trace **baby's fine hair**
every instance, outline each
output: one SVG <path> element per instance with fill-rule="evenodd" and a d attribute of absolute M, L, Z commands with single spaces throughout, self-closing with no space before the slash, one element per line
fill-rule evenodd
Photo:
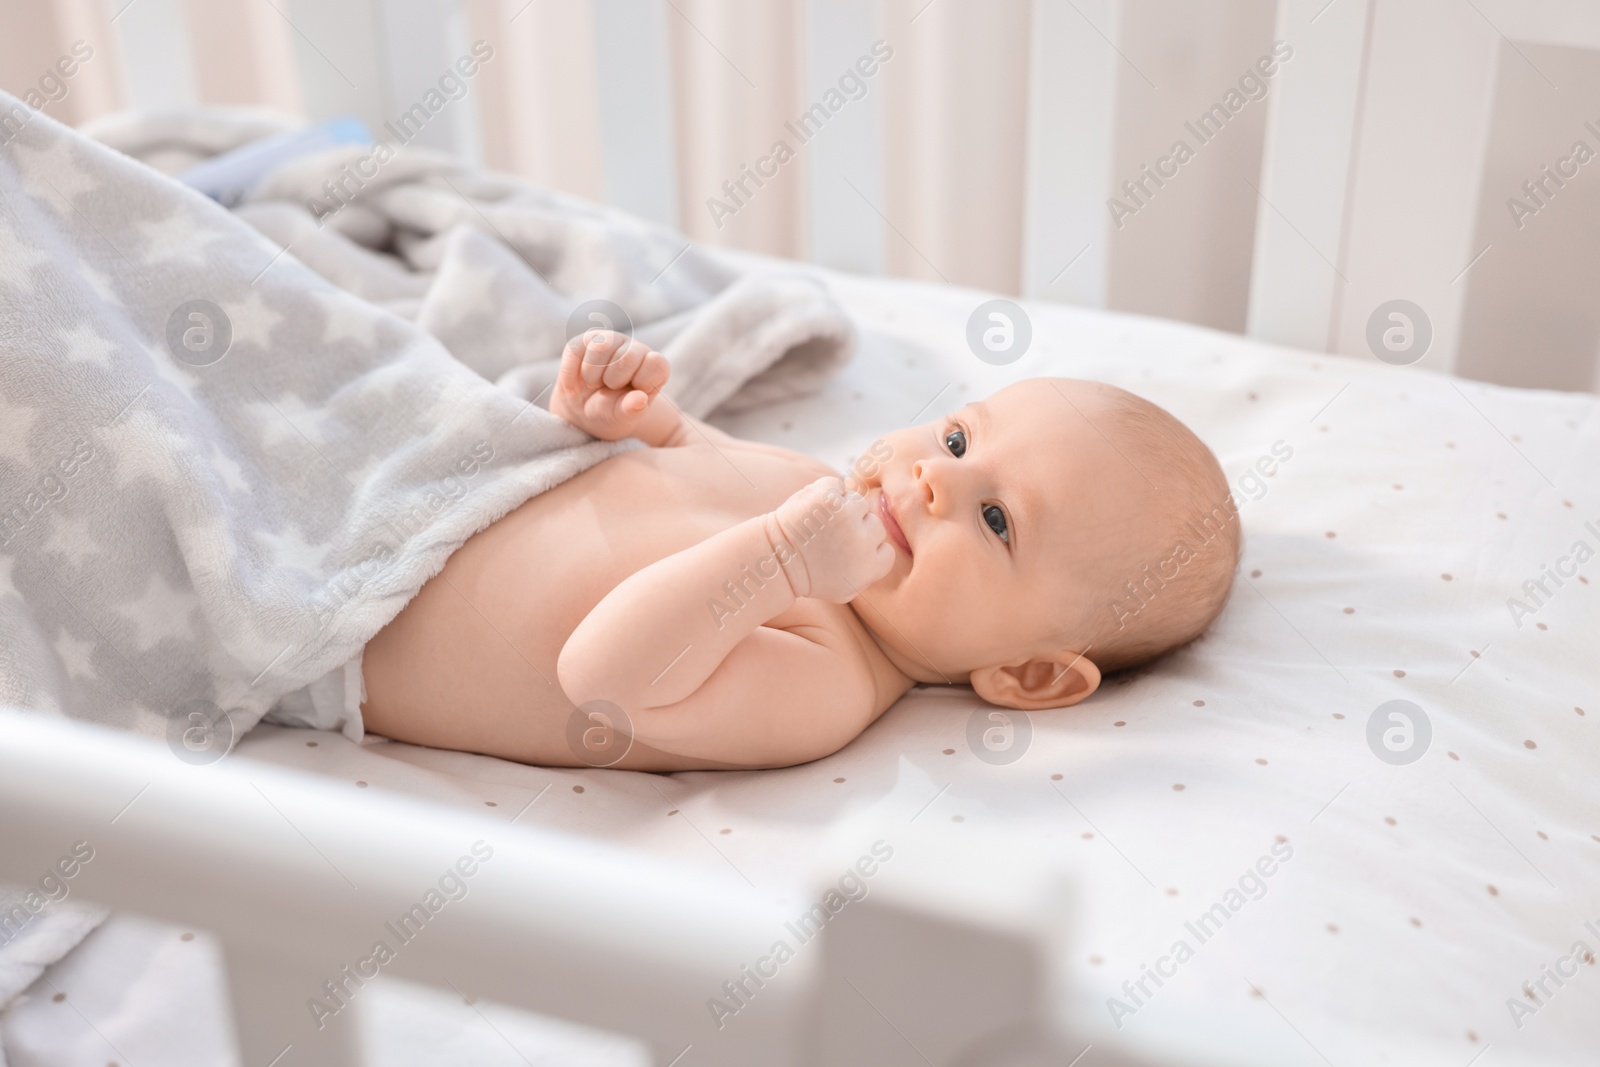
<path fill-rule="evenodd" d="M 1172 506 L 1159 510 L 1138 542 L 1149 558 L 1134 572 L 1117 576 L 1103 603 L 1094 605 L 1090 615 L 1093 642 L 1089 656 L 1104 673 L 1136 666 L 1198 638 L 1224 607 L 1231 590 L 1242 542 L 1238 511 L 1228 483 L 1214 454 L 1190 429 L 1163 408 L 1139 396 L 1112 386 L 1102 386 L 1108 395 L 1103 432 Z"/>

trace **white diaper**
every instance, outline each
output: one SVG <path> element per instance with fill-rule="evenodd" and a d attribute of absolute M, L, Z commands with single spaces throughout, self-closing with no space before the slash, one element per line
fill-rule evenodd
<path fill-rule="evenodd" d="M 360 705 L 366 697 L 362 668 L 363 653 L 358 653 L 355 658 L 311 683 L 303 689 L 286 695 L 264 716 L 262 721 L 281 725 L 340 731 L 353 742 L 360 744 L 365 734 Z"/>

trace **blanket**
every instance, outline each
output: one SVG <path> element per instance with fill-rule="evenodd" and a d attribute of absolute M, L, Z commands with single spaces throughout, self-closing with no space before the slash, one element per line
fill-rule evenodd
<path fill-rule="evenodd" d="M 352 659 L 469 537 L 526 500 L 638 442 L 597 442 L 539 407 L 567 338 L 598 322 L 628 329 L 665 352 L 674 366 L 668 397 L 693 414 L 763 403 L 815 387 L 847 360 L 854 337 L 846 317 L 814 281 L 780 273 L 750 275 L 663 228 L 407 148 L 374 165 L 365 148 L 303 158 L 270 175 L 233 213 L 136 160 L 147 153 L 170 168 L 271 131 L 259 116 L 130 119 L 101 126 L 118 153 L 0 94 L 0 702 L 165 737 L 177 758 L 201 764 L 221 755 L 265 714 Z M 8 971 L 0 947 L 0 1007 L 72 936 L 46 941 L 37 930 L 28 967 Z"/>

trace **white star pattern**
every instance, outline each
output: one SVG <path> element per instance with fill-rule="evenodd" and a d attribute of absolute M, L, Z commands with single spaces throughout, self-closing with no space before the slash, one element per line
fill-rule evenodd
<path fill-rule="evenodd" d="M 260 632 L 253 624 L 247 623 L 228 634 L 217 633 L 215 637 L 220 650 L 211 657 L 214 664 L 229 662 L 243 667 L 245 672 L 242 680 L 232 677 L 220 667 L 215 670 L 219 686 L 215 700 L 223 707 L 242 703 L 250 699 L 253 682 L 271 667 L 281 667 L 290 656 L 285 656 L 285 644 L 289 643 L 283 633 L 276 632 L 269 636 Z M 309 622 L 296 632 L 309 633 L 311 629 Z"/>
<path fill-rule="evenodd" d="M 159 222 L 142 221 L 134 224 L 143 239 L 146 249 L 141 258 L 145 264 L 153 264 L 174 262 L 184 266 L 207 267 L 206 246 L 227 235 L 198 225 L 191 216 L 187 205 L 183 205 L 173 216 Z"/>
<path fill-rule="evenodd" d="M 108 276 L 95 268 L 85 261 L 78 264 L 78 272 L 102 301 L 112 306 L 119 307 L 123 305 Z"/>
<path fill-rule="evenodd" d="M 151 358 L 153 368 L 159 377 L 175 386 L 184 397 L 191 399 L 194 389 L 201 383 L 197 373 L 175 360 L 163 341 L 144 347 Z"/>
<path fill-rule="evenodd" d="M 148 397 L 136 404 L 111 426 L 95 431 L 115 466 L 115 480 L 118 488 L 125 488 L 142 477 L 149 476 L 162 483 L 169 483 L 181 456 L 191 449 L 190 443 L 174 432 L 155 414 L 147 409 Z"/>
<path fill-rule="evenodd" d="M 349 340 L 370 348 L 376 344 L 377 317 L 369 305 L 345 292 L 338 290 L 313 290 L 310 295 L 328 316 L 320 340 L 325 344 Z"/>
<path fill-rule="evenodd" d="M 65 516 L 57 516 L 53 523 L 51 534 L 44 547 L 44 551 L 65 557 L 75 566 L 81 566 L 88 557 L 100 554 L 102 550 L 100 545 L 90 532 L 87 522 L 80 518 Z"/>
<path fill-rule="evenodd" d="M 450 264 L 447 277 L 443 279 L 451 299 L 436 301 L 430 308 L 430 316 L 436 316 L 445 324 L 456 324 L 476 314 L 493 310 L 495 285 L 498 279 L 504 276 L 504 269 L 495 264 L 466 263 L 460 259 Z"/>
<path fill-rule="evenodd" d="M 357 381 L 363 403 L 376 402 L 385 408 L 392 408 L 406 394 L 414 380 L 415 369 L 408 359 L 394 359 L 381 364 L 363 373 Z"/>
<path fill-rule="evenodd" d="M 286 393 L 268 402 L 253 402 L 244 406 L 259 421 L 262 443 L 268 449 L 274 449 L 282 440 L 310 441 L 319 449 L 325 439 L 322 430 L 323 411 L 319 408 L 308 407 L 297 394 Z"/>
<path fill-rule="evenodd" d="M 58 330 L 57 337 L 66 344 L 67 360 L 74 362 L 87 361 L 106 368 L 111 368 L 110 354 L 118 348 L 117 344 L 100 336 L 87 322 L 81 322 L 70 330 Z"/>
<path fill-rule="evenodd" d="M 99 188 L 101 183 L 92 176 L 92 169 L 85 166 L 66 138 L 49 141 L 44 145 L 16 143 L 15 154 L 18 169 L 23 175 L 25 187 L 30 195 L 48 204 L 62 215 L 74 214 L 71 202 L 83 193 Z"/>
<path fill-rule="evenodd" d="M 5 254 L 0 256 L 0 283 L 8 284 L 26 292 L 35 288 L 31 273 L 34 266 L 51 261 L 50 256 L 42 250 L 32 247 L 32 243 L 23 240 L 5 217 L 0 216 L 0 249 L 5 249 Z"/>
<path fill-rule="evenodd" d="M 98 677 L 91 664 L 91 658 L 95 646 L 93 642 L 84 642 L 76 640 L 64 628 L 52 646 L 66 670 L 69 678 L 83 678 L 93 681 Z"/>
<path fill-rule="evenodd" d="M 0 456 L 27 464 L 31 458 L 27 443 L 29 432 L 38 415 L 37 409 L 8 401 L 4 395 L 0 395 Z M 0 256 L 0 263 L 4 260 L 5 256 Z"/>
<path fill-rule="evenodd" d="M 345 473 L 353 485 L 363 486 L 381 470 L 388 457 L 380 454 L 373 454 L 362 463 L 362 465 Z"/>
<path fill-rule="evenodd" d="M 252 486 L 244 476 L 242 467 L 238 463 L 225 453 L 213 441 L 211 464 L 225 486 L 235 492 L 248 493 L 252 491 Z"/>
<path fill-rule="evenodd" d="M 253 536 L 267 551 L 274 567 L 280 569 L 295 569 L 311 574 L 318 574 L 332 545 L 316 546 L 305 540 L 299 526 L 289 525 L 281 535 L 266 531 L 254 531 Z"/>
<path fill-rule="evenodd" d="M 283 320 L 283 316 L 267 307 L 259 292 L 252 289 L 244 300 L 231 302 L 222 309 L 228 316 L 231 325 L 234 345 L 245 343 L 268 349 L 271 344 L 270 333 Z"/>
<path fill-rule="evenodd" d="M 198 598 L 191 592 L 178 590 L 169 585 L 161 575 L 157 574 L 152 576 L 142 597 L 116 608 L 117 612 L 130 620 L 137 630 L 136 641 L 141 651 L 147 651 L 164 639 L 177 638 L 188 641 L 196 638 L 188 618 L 198 605 Z"/>

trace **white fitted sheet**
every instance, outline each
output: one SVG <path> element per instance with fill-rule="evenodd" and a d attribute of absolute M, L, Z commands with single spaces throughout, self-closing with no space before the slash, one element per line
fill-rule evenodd
<path fill-rule="evenodd" d="M 1005 827 L 1076 870 L 1081 935 L 1070 962 L 1069 1006 L 1086 1043 L 1150 1053 L 1173 1044 L 1219 1062 L 1289 1065 L 1376 1063 L 1462 1067 L 1490 1045 L 1493 1065 L 1584 1062 L 1600 997 L 1600 966 L 1587 966 L 1538 1006 L 1521 989 L 1581 940 L 1600 953 L 1600 852 L 1600 562 L 1589 562 L 1518 628 L 1506 601 L 1580 539 L 1599 550 L 1600 414 L 1594 396 L 1508 390 L 1344 357 L 1296 353 L 1193 327 L 1051 305 L 1029 305 L 1035 342 L 1023 360 L 1003 369 L 979 363 L 964 346 L 965 319 L 988 294 L 914 283 L 831 277 L 864 330 L 856 363 L 822 394 L 719 422 L 732 432 L 811 452 L 841 467 L 882 431 L 951 410 L 1020 377 L 1053 374 L 1109 380 L 1164 404 L 1210 442 L 1233 480 L 1281 441 L 1294 453 L 1243 508 L 1246 550 L 1232 600 L 1207 638 L 1066 711 L 1033 714 L 1031 748 L 1010 766 L 982 763 L 966 748 L 966 724 L 979 703 L 967 689 L 919 688 L 836 756 L 788 770 L 674 774 L 531 768 L 490 758 L 262 726 L 232 756 L 282 763 L 348 780 L 378 803 L 393 789 L 679 858 L 761 891 L 804 873 L 830 829 L 848 819 L 920 820 L 954 839 Z M 228 1063 L 212 1028 L 155 1027 L 153 1016 L 191 1017 L 193 969 L 208 966 L 200 949 L 178 959 L 171 928 L 93 937 L 47 975 L 101 1013 L 94 1025 L 134 1063 Z M 1369 714 L 1396 697 L 1417 702 L 1432 720 L 1432 748 L 1409 767 L 1380 762 L 1364 740 Z M 108 1063 L 106 1046 L 41 1051 L 50 997 L 34 996 L 5 1020 L 15 1067 Z M 1186 929 L 1283 835 L 1294 856 L 1203 946 Z M 1106 1003 L 1181 937 L 1197 952 L 1117 1030 Z M 420 1039 L 385 1051 L 396 1062 L 441 1062 Z M 1539 1008 L 1515 1025 L 1507 1000 Z M 142 965 L 146 981 L 119 986 Z"/>

